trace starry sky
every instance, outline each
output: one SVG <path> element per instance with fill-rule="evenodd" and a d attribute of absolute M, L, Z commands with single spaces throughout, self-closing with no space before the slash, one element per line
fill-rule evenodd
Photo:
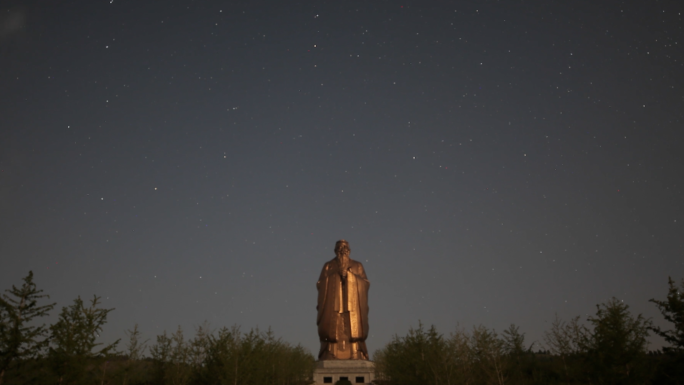
<path fill-rule="evenodd" d="M 317 352 L 319 345 L 315 322 L 316 284 L 323 263 L 333 258 L 335 240 L 349 240 L 352 258 L 364 263 L 370 282 L 370 352 L 422 322 L 446 332 L 479 324 L 500 330 L 517 323 L 530 341 L 540 342 L 556 313 L 563 319 L 595 313 L 595 305 L 615 296 L 660 325 L 668 326 L 648 299 L 666 297 L 668 276 L 684 279 L 684 161 L 682 151 L 684 112 L 684 6 L 678 1 L 371 1 L 11 0 L 0 4 L 0 284 L 6 290 L 33 269 L 36 283 L 62 308 L 78 297 L 102 296 L 104 307 L 113 308 L 102 339 L 118 339 L 137 322 L 146 339 L 181 325 L 188 332 L 206 320 L 213 326 L 269 327 L 284 340 Z M 653 349 L 663 342 L 652 337 Z"/>

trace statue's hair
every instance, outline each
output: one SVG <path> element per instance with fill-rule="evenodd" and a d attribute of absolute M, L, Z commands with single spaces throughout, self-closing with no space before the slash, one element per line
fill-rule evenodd
<path fill-rule="evenodd" d="M 346 240 L 342 239 L 336 242 L 335 248 L 334 250 L 336 255 L 341 253 L 344 254 L 349 254 L 351 250 L 350 249 L 349 244 Z"/>

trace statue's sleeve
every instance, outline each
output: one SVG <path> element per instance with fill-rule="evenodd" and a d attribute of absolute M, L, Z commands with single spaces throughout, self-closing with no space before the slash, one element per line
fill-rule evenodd
<path fill-rule="evenodd" d="M 368 294 L 370 283 L 366 275 L 365 270 L 361 263 L 357 263 L 354 273 L 356 279 L 356 283 L 358 299 L 358 304 L 360 323 L 360 330 L 356 329 L 360 332 L 359 340 L 363 341 L 367 338 L 369 329 L 368 320 L 369 307 L 368 306 Z"/>
<path fill-rule="evenodd" d="M 361 272 L 360 276 L 365 280 L 368 282 L 368 279 L 366 275 L 365 270 L 363 267 L 363 265 L 361 265 Z"/>
<path fill-rule="evenodd" d="M 330 263 L 326 263 L 317 284 L 318 291 L 317 316 L 318 333 L 321 341 L 335 342 L 337 339 L 337 322 L 338 318 L 335 313 L 334 309 L 337 296 L 334 288 L 341 289 L 340 275 L 335 273 L 334 268 Z"/>
<path fill-rule="evenodd" d="M 362 264 L 360 263 L 358 263 L 357 267 L 357 271 L 355 272 L 355 276 L 356 274 L 358 278 L 366 282 L 369 287 L 370 285 L 370 283 L 366 275 L 365 270 Z"/>
<path fill-rule="evenodd" d="M 318 299 L 316 308 L 319 312 L 318 319 L 320 322 L 321 311 L 323 310 L 325 302 L 327 287 L 327 274 L 328 264 L 326 263 L 323 267 L 320 275 L 316 285 L 318 293 Z"/>

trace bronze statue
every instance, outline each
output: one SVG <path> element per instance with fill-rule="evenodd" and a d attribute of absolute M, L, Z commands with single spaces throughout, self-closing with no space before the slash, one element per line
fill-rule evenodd
<path fill-rule="evenodd" d="M 362 264 L 349 258 L 350 250 L 348 242 L 344 240 L 338 240 L 334 249 L 336 257 L 324 265 L 317 284 L 318 293 L 317 318 L 318 332 L 321 344 L 318 360 L 349 359 L 355 359 L 368 360 L 368 353 L 365 341 L 368 335 L 368 290 L 370 285 Z"/>

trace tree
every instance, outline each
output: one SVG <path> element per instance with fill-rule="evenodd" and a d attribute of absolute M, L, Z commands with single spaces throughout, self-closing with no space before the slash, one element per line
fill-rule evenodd
<path fill-rule="evenodd" d="M 167 383 L 173 385 L 183 385 L 188 383 L 191 375 L 190 358 L 191 350 L 189 344 L 185 341 L 183 332 L 181 327 L 179 326 L 176 332 L 171 335 L 172 347 L 170 351 L 170 366 L 168 366 L 167 375 Z"/>
<path fill-rule="evenodd" d="M 646 319 L 640 314 L 635 317 L 629 312 L 629 306 L 613 297 L 609 302 L 598 305 L 596 315 L 587 319 L 593 327 L 587 346 L 586 367 L 590 369 L 590 376 L 602 383 L 611 384 L 620 384 L 641 383 L 644 375 L 643 363 L 645 359 L 646 353 L 648 331 L 651 326 L 651 319 Z"/>
<path fill-rule="evenodd" d="M 671 345 L 663 348 L 665 355 L 663 358 L 659 375 L 663 377 L 662 383 L 671 383 L 684 384 L 684 279 L 678 289 L 672 278 L 668 276 L 668 283 L 669 287 L 667 299 L 663 301 L 652 299 L 649 301 L 656 304 L 664 318 L 673 325 L 673 330 L 663 330 L 659 327 L 651 327 L 650 330 L 662 337 Z"/>
<path fill-rule="evenodd" d="M 240 335 L 239 327 L 234 326 L 230 329 L 224 327 L 220 329 L 216 335 L 211 335 L 204 367 L 202 375 L 206 383 L 216 383 L 227 384 L 238 383 L 239 359 L 237 352 Z"/>
<path fill-rule="evenodd" d="M 190 363 L 193 368 L 199 368 L 206 359 L 208 349 L 209 345 L 211 332 L 209 323 L 206 320 L 203 324 L 196 328 L 196 337 L 189 342 L 190 358 Z"/>
<path fill-rule="evenodd" d="M 454 332 L 450 333 L 450 337 L 447 341 L 447 346 L 448 354 L 453 370 L 449 375 L 449 384 L 471 384 L 474 380 L 475 365 L 473 360 L 474 356 L 470 336 L 466 330 L 460 327 Z"/>
<path fill-rule="evenodd" d="M 472 354 L 476 370 L 480 378 L 486 378 L 488 383 L 504 385 L 507 379 L 506 372 L 509 364 L 505 352 L 505 342 L 499 338 L 496 332 L 488 329 L 482 325 L 473 328 L 471 339 L 471 344 Z"/>
<path fill-rule="evenodd" d="M 652 331 L 666 340 L 671 346 L 662 348 L 665 352 L 669 352 L 683 354 L 684 352 L 684 280 L 682 280 L 680 289 L 672 279 L 668 276 L 668 281 L 669 289 L 666 301 L 652 299 L 649 301 L 655 303 L 665 320 L 673 324 L 674 330 L 663 330 L 659 327 L 651 327 Z"/>
<path fill-rule="evenodd" d="M 568 323 L 560 319 L 557 314 L 552 324 L 551 330 L 545 332 L 544 339 L 552 354 L 559 356 L 561 360 L 563 368 L 563 373 L 568 384 L 577 373 L 583 367 L 576 357 L 586 354 L 588 339 L 590 333 L 587 328 L 579 323 L 580 316 L 574 318 Z"/>
<path fill-rule="evenodd" d="M 434 366 L 431 367 L 431 359 L 438 357 L 443 346 L 443 337 L 436 332 L 434 325 L 427 333 L 420 321 L 417 329 L 410 328 L 406 337 L 394 336 L 392 341 L 376 354 L 375 361 L 379 379 L 391 380 L 392 384 L 402 385 L 407 384 L 436 384 Z"/>
<path fill-rule="evenodd" d="M 41 294 L 44 290 L 38 290 L 33 280 L 33 274 L 30 270 L 28 275 L 24 278 L 24 282 L 20 288 L 14 287 L 5 291 L 10 294 L 3 294 L 0 298 L 0 383 L 2 385 L 6 371 L 12 364 L 25 359 L 35 357 L 41 353 L 47 345 L 46 335 L 48 330 L 45 325 L 37 326 L 29 324 L 36 318 L 46 316 L 56 304 L 50 304 L 39 306 L 37 301 L 43 298 L 49 298 L 48 295 Z"/>
<path fill-rule="evenodd" d="M 127 330 L 126 334 L 129 338 L 129 342 L 127 346 L 128 352 L 128 359 L 136 361 L 142 359 L 144 356 L 144 352 L 147 348 L 147 341 L 140 341 L 140 332 L 136 323 L 133 330 Z"/>
<path fill-rule="evenodd" d="M 402 337 L 395 335 L 392 341 L 383 348 L 375 352 L 373 358 L 375 362 L 376 382 L 399 385 L 426 384 L 470 384 L 476 381 L 476 375 L 482 373 L 489 376 L 490 350 L 488 345 L 481 339 L 477 339 L 462 329 L 458 329 L 447 337 L 439 333 L 433 325 L 426 331 L 420 321 L 417 329 L 411 328 L 406 336 Z M 481 327 L 475 329 L 473 333 L 478 333 L 485 328 Z"/>
<path fill-rule="evenodd" d="M 161 384 L 165 382 L 167 367 L 170 366 L 170 360 L 172 348 L 172 340 L 167 336 L 167 332 L 164 330 L 163 334 L 156 336 L 156 344 L 152 345 L 150 349 L 150 355 L 154 361 L 155 375 L 156 382 Z"/>
<path fill-rule="evenodd" d="M 312 376 L 315 363 L 314 357 L 300 346 L 293 347 L 275 338 L 271 331 L 264 333 L 252 329 L 249 333 L 242 333 L 237 325 L 230 328 L 222 327 L 217 334 L 208 334 L 203 364 L 195 369 L 198 374 L 197 383 L 254 385 L 261 384 L 279 384 L 288 385 L 312 383 Z M 202 338 L 199 329 L 196 339 Z"/>
<path fill-rule="evenodd" d="M 525 348 L 524 338 L 525 334 L 519 332 L 519 327 L 513 324 L 511 324 L 508 329 L 504 330 L 503 333 L 504 346 L 506 353 L 512 355 L 516 356 L 528 353 L 532 350 L 533 344 L 528 348 Z"/>
<path fill-rule="evenodd" d="M 533 359 L 532 350 L 534 343 L 530 344 L 526 349 L 525 344 L 525 333 L 520 333 L 518 326 L 511 324 L 508 329 L 504 330 L 502 335 L 504 350 L 507 356 L 509 363 L 509 377 L 515 382 L 524 382 L 525 371 L 531 371 L 533 366 Z"/>
<path fill-rule="evenodd" d="M 205 321 L 205 324 L 197 328 L 195 338 L 186 341 L 181 327 L 179 326 L 176 332 L 167 337 L 166 331 L 161 335 L 157 336 L 157 343 L 151 347 L 150 351 L 156 368 L 157 382 L 174 385 L 181 385 L 189 383 L 193 380 L 193 376 L 200 375 L 199 371 L 206 359 L 207 351 L 210 338 L 209 327 Z"/>
<path fill-rule="evenodd" d="M 121 370 L 122 380 L 122 385 L 125 385 L 129 382 L 137 382 L 142 376 L 140 364 L 147 346 L 146 347 L 147 341 L 141 341 L 140 332 L 136 323 L 133 330 L 127 330 L 126 333 L 129 339 L 127 346 L 127 359 Z"/>
<path fill-rule="evenodd" d="M 96 350 L 102 343 L 95 342 L 102 331 L 103 326 L 106 322 L 107 316 L 113 309 L 106 309 L 98 308 L 100 297 L 94 296 L 89 307 L 85 307 L 82 299 L 78 297 L 71 306 L 62 308 L 58 321 L 50 327 L 51 335 L 50 347 L 48 356 L 53 370 L 57 376 L 59 383 L 79 383 L 86 380 L 86 370 L 87 365 L 109 356 L 114 353 L 119 340 Z"/>
<path fill-rule="evenodd" d="M 587 328 L 579 323 L 580 316 L 574 318 L 568 323 L 562 320 L 556 315 L 550 331 L 545 332 L 544 339 L 552 353 L 558 355 L 567 356 L 584 352 L 586 349 L 586 340 L 589 332 Z"/>

